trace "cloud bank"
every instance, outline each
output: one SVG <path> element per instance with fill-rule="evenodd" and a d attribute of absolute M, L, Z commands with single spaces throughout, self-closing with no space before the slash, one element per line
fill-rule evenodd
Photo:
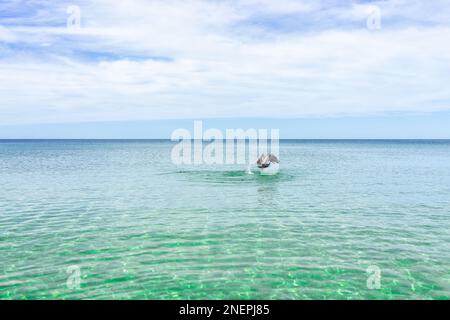
<path fill-rule="evenodd" d="M 182 1 L 175 0 L 83 1 L 7 0 L 0 3 L 0 124 L 7 124 L 222 117 L 265 117 L 274 118 L 430 112 L 450 109 L 450 1 L 350 1 L 268 0 Z M 81 29 L 67 29 L 67 7 L 77 5 L 81 11 Z M 367 20 L 378 7 L 381 14 L 380 30 L 367 29 Z"/>

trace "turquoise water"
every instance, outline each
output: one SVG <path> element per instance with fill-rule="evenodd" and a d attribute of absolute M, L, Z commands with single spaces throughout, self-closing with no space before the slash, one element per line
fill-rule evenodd
<path fill-rule="evenodd" d="M 0 299 L 351 299 L 448 299 L 450 295 L 450 141 L 283 141 L 280 146 L 281 170 L 277 176 L 246 175 L 244 166 L 176 167 L 170 161 L 171 142 L 160 141 L 0 141 Z M 368 266 L 377 266 L 381 272 L 379 289 L 368 289 Z M 73 281 L 73 268 L 79 270 L 81 282 Z"/>

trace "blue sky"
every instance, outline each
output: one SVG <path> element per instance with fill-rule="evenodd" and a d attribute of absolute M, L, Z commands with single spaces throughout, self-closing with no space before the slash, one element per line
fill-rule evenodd
<path fill-rule="evenodd" d="M 385 1 L 281 0 L 168 1 L 150 0 L 108 1 L 104 0 L 86 1 L 5 0 L 0 3 L 0 138 L 50 138 L 83 137 L 164 138 L 177 125 L 187 126 L 192 119 L 217 119 L 209 122 L 218 127 L 239 125 L 243 127 L 280 126 L 282 138 L 450 138 L 450 89 L 450 1 L 400 0 Z M 81 9 L 80 29 L 67 29 L 68 9 L 73 4 Z M 374 30 L 367 28 L 367 20 L 379 18 L 381 28 Z"/>
<path fill-rule="evenodd" d="M 360 117 L 331 117 L 292 119 L 232 118 L 210 119 L 203 120 L 204 131 L 212 128 L 221 130 L 225 134 L 226 128 L 280 129 L 280 138 L 285 139 L 425 139 L 449 139 L 450 112 L 437 113 Z M 0 139 L 169 139 L 173 131 L 179 128 L 184 128 L 193 133 L 193 124 L 195 119 L 180 119 L 176 120 L 128 121 L 94 122 L 54 124 L 14 125 L 0 126 Z"/>

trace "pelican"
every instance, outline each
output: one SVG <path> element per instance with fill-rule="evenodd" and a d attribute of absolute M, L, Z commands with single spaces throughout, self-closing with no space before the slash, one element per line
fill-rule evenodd
<path fill-rule="evenodd" d="M 263 153 L 258 159 L 256 164 L 261 170 L 261 174 L 264 175 L 273 175 L 278 173 L 279 169 L 279 165 L 280 161 L 279 160 L 276 156 L 271 153 L 267 154 L 267 155 Z"/>

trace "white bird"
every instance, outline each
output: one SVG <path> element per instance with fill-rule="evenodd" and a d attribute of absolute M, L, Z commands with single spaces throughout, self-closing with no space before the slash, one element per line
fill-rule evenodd
<path fill-rule="evenodd" d="M 256 164 L 261 170 L 261 174 L 266 175 L 272 175 L 278 173 L 279 169 L 279 165 L 280 161 L 279 160 L 276 156 L 271 153 L 267 154 L 267 155 L 263 153 L 258 159 Z"/>

